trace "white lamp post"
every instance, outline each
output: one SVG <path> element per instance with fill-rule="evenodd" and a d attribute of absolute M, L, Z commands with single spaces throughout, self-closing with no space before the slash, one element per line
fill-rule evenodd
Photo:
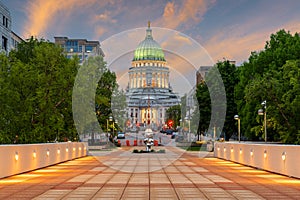
<path fill-rule="evenodd" d="M 240 143 L 240 119 L 239 115 L 235 115 L 234 118 L 234 119 L 238 121 L 238 140 Z"/>
<path fill-rule="evenodd" d="M 264 115 L 264 126 L 265 138 L 265 142 L 267 142 L 267 130 L 266 115 L 267 115 L 266 112 L 267 105 L 266 100 L 264 101 L 260 104 L 264 106 L 264 109 L 259 109 L 258 111 L 258 115 Z"/>
<path fill-rule="evenodd" d="M 189 117 L 185 117 L 185 119 L 184 117 L 185 121 L 189 122 L 188 123 L 188 141 L 190 141 L 190 121 Z"/>
<path fill-rule="evenodd" d="M 107 126 L 107 133 L 106 131 L 107 142 L 108 144 L 108 131 L 109 121 L 112 121 L 112 116 L 108 116 L 110 117 L 107 119 L 106 118 Z"/>

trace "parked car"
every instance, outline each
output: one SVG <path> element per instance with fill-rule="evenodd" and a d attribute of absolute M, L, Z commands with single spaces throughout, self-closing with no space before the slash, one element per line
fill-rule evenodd
<path fill-rule="evenodd" d="M 172 135 L 174 131 L 175 130 L 170 129 L 166 129 L 165 131 L 167 135 Z"/>
<path fill-rule="evenodd" d="M 123 132 L 118 132 L 117 137 L 117 139 L 125 139 L 125 133 Z"/>

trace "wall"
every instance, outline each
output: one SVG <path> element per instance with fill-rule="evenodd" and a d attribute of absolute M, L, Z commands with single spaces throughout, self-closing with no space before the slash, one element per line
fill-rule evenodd
<path fill-rule="evenodd" d="M 0 145 L 0 178 L 9 176 L 33 170 L 55 164 L 69 160 L 85 156 L 87 155 L 87 149 L 85 143 L 77 142 L 79 143 L 66 142 L 64 143 L 54 143 L 36 144 L 14 145 Z"/>
<path fill-rule="evenodd" d="M 232 161 L 246 165 L 258 168 L 277 173 L 289 176 L 294 177 L 300 178 L 300 146 L 296 145 L 281 145 L 275 144 L 253 143 L 221 142 L 217 142 L 214 146 L 214 153 L 215 157 L 216 157 Z"/>

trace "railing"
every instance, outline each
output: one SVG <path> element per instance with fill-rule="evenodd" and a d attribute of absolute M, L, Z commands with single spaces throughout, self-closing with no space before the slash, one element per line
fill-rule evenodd
<path fill-rule="evenodd" d="M 249 143 L 227 142 L 217 142 L 214 146 L 214 153 L 215 157 L 221 158 L 239 163 L 257 168 L 273 172 L 289 176 L 294 177 L 300 178 L 300 145 L 284 145 L 276 144 L 254 143 Z"/>
<path fill-rule="evenodd" d="M 54 143 L 36 144 L 4 145 L 0 145 L 0 178 L 9 176 L 41 168 L 62 162 L 85 156 L 87 155 L 87 148 L 85 143 L 79 142 L 74 143 L 72 142 L 66 142 L 62 143 Z"/>

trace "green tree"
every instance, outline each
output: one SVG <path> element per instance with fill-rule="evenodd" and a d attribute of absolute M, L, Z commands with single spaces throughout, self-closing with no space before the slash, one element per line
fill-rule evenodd
<path fill-rule="evenodd" d="M 238 81 L 238 79 L 236 71 L 236 67 L 233 63 L 232 65 L 228 60 L 222 62 L 218 62 L 217 65 L 218 70 L 221 75 L 223 83 L 225 88 L 226 96 L 226 113 L 224 126 L 223 129 L 224 134 L 225 132 L 225 137 L 228 141 L 229 140 L 234 132 L 238 132 L 237 131 L 236 121 L 233 116 L 237 114 L 237 107 L 235 102 L 234 89 L 234 88 Z"/>
<path fill-rule="evenodd" d="M 112 103 L 113 95 L 120 95 L 119 91 L 118 90 L 118 85 L 116 81 L 116 74 L 108 69 L 106 62 L 105 62 L 101 56 L 97 57 L 97 65 L 100 70 L 101 70 L 102 74 L 97 86 L 95 100 L 96 110 L 98 118 L 98 120 L 102 129 L 102 130 L 106 130 L 107 123 L 107 119 L 114 114 L 112 111 Z M 115 107 L 119 107 L 116 105 L 115 103 Z M 115 99 L 117 102 L 117 97 Z M 115 128 L 113 127 L 111 126 L 111 128 Z"/>
<path fill-rule="evenodd" d="M 299 87 L 295 86 L 299 83 L 298 73 L 299 67 L 298 61 L 300 57 L 299 53 L 300 49 L 300 39 L 299 34 L 292 35 L 284 30 L 280 30 L 276 34 L 272 34 L 269 41 L 266 42 L 265 49 L 260 52 L 253 52 L 249 58 L 249 61 L 244 63 L 238 70 L 239 78 L 239 82 L 235 88 L 236 100 L 238 111 L 241 117 L 242 130 L 250 140 L 256 140 L 264 137 L 262 125 L 262 118 L 257 115 L 257 110 L 262 107 L 261 102 L 267 100 L 267 125 L 268 141 L 282 141 L 288 143 L 299 143 L 299 126 L 294 120 L 299 118 L 299 113 L 296 104 L 299 108 Z"/>
<path fill-rule="evenodd" d="M 226 134 L 221 136 L 228 140 L 236 130 L 234 116 L 237 112 L 236 106 L 234 98 L 234 87 L 237 82 L 236 71 L 236 67 L 227 60 L 223 61 L 224 62 L 219 62 L 213 67 L 205 78 L 205 81 L 203 81 L 197 86 L 197 90 L 196 94 L 198 102 L 199 108 L 199 112 L 200 118 L 197 133 L 202 134 L 207 131 L 212 132 L 212 127 L 208 127 L 211 125 L 218 129 L 219 134 Z"/>
<path fill-rule="evenodd" d="M 209 127 L 211 116 L 211 103 L 209 91 L 205 81 L 202 81 L 201 83 L 197 85 L 196 94 L 197 99 L 198 103 L 198 108 L 194 114 L 192 115 L 199 115 L 198 125 L 197 134 L 198 135 L 206 133 Z"/>
<path fill-rule="evenodd" d="M 73 140 L 76 136 L 76 131 L 72 121 L 72 91 L 74 80 L 78 67 L 78 59 L 69 60 L 63 54 L 61 48 L 47 41 L 32 38 L 20 44 L 18 51 L 12 51 L 9 55 L 8 60 L 2 57 L 1 62 L 1 72 L 0 76 L 1 84 L 1 94 L 6 94 L 0 96 L 2 104 L 2 108 L 1 118 L 5 123 L 0 125 L 2 138 L 2 143 L 9 143 L 14 142 L 25 143 L 44 142 L 57 140 L 65 137 Z"/>
<path fill-rule="evenodd" d="M 128 119 L 126 116 L 126 110 L 127 106 L 126 99 L 126 95 L 123 89 L 120 90 L 118 87 L 116 87 L 113 94 L 112 95 L 112 101 L 111 106 L 113 115 L 118 121 L 118 128 L 124 131 L 125 131 L 126 123 Z"/>
<path fill-rule="evenodd" d="M 87 59 L 80 68 L 78 73 L 74 87 L 73 94 L 73 109 L 74 113 L 73 115 L 76 126 L 78 131 L 80 135 L 92 135 L 100 133 L 107 128 L 107 120 L 112 113 L 111 102 L 113 91 L 117 89 L 116 77 L 115 73 L 110 71 L 107 67 L 106 63 L 101 56 L 94 56 Z"/>

